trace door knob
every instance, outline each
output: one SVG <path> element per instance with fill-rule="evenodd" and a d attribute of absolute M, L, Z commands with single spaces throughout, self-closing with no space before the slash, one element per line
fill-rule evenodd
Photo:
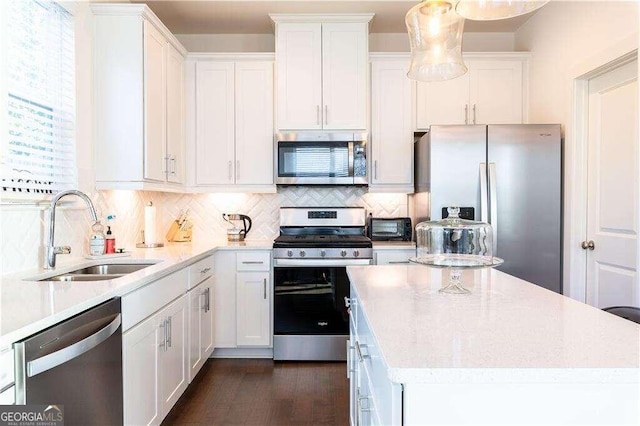
<path fill-rule="evenodd" d="M 595 244 L 593 240 L 589 240 L 591 241 L 583 241 L 581 244 L 581 246 L 585 251 L 586 249 L 593 250 L 595 249 Z"/>

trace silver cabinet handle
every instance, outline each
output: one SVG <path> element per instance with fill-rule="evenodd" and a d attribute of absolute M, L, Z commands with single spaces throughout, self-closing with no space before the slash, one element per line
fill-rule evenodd
<path fill-rule="evenodd" d="M 327 125 L 328 125 L 328 107 L 326 104 L 324 110 L 324 124 Z"/>
<path fill-rule="evenodd" d="M 240 163 L 238 159 L 236 162 L 236 180 L 240 180 L 239 171 L 240 166 L 239 165 Z"/>
<path fill-rule="evenodd" d="M 465 104 L 465 108 L 464 110 L 465 115 L 464 122 L 465 120 L 465 125 L 469 124 L 468 123 L 468 104 Z"/>
<path fill-rule="evenodd" d="M 490 214 L 490 222 L 493 228 L 493 254 L 496 255 L 499 253 L 497 244 L 498 240 L 497 238 L 498 234 L 498 213 L 497 186 L 496 167 L 495 163 L 489 163 L 489 182 Z"/>
<path fill-rule="evenodd" d="M 378 170 L 377 163 L 378 163 L 377 160 L 374 160 L 374 179 L 378 180 L 376 179 L 378 178 L 377 174 L 377 168 Z"/>
<path fill-rule="evenodd" d="M 267 297 L 267 280 L 265 277 L 263 280 L 263 297 L 266 301 Z"/>
<path fill-rule="evenodd" d="M 476 104 L 473 104 L 473 109 L 472 107 L 473 113 L 473 124 L 476 124 Z"/>
<path fill-rule="evenodd" d="M 344 297 L 345 307 L 348 308 L 351 306 L 351 301 L 349 297 L 345 296 Z"/>
<path fill-rule="evenodd" d="M 231 181 L 232 179 L 232 161 L 229 161 L 228 164 L 228 180 Z"/>
<path fill-rule="evenodd" d="M 26 366 L 27 376 L 32 377 L 58 366 L 72 359 L 76 358 L 99 345 L 105 341 L 117 331 L 121 324 L 121 315 L 117 314 L 113 320 L 103 328 L 83 339 L 71 345 L 49 354 L 28 362 Z"/>
<path fill-rule="evenodd" d="M 262 261 L 242 261 L 242 264 L 264 264 L 264 262 Z"/>
<path fill-rule="evenodd" d="M 207 267 L 205 268 L 204 268 L 200 270 L 200 274 L 205 274 L 211 270 L 211 267 Z"/>
<path fill-rule="evenodd" d="M 175 175 L 177 174 L 177 161 L 175 156 L 171 156 L 170 161 L 171 165 L 172 165 L 171 169 L 170 174 Z"/>
<path fill-rule="evenodd" d="M 321 124 L 320 119 L 320 105 L 317 105 L 316 111 L 317 113 L 316 121 L 317 125 L 319 125 Z"/>
<path fill-rule="evenodd" d="M 595 242 L 592 240 L 588 241 L 583 241 L 581 244 L 582 249 L 587 250 L 587 249 L 591 250 L 594 250 L 595 248 Z"/>
<path fill-rule="evenodd" d="M 167 337 L 168 347 L 171 348 L 172 346 L 172 318 L 170 315 L 167 320 L 167 324 L 168 324 L 167 329 L 168 339 Z"/>
<path fill-rule="evenodd" d="M 166 156 L 163 158 L 164 162 L 164 166 L 162 172 L 164 174 L 169 174 L 169 162 L 170 158 L 167 156 Z"/>
<path fill-rule="evenodd" d="M 162 321 L 162 323 L 158 326 L 163 329 L 162 342 L 159 346 L 162 347 L 164 352 L 168 351 L 167 350 L 167 323 L 166 319 Z"/>
<path fill-rule="evenodd" d="M 206 291 L 206 308 L 207 308 L 206 312 L 209 312 L 211 309 L 211 289 L 209 286 Z"/>
<path fill-rule="evenodd" d="M 388 264 L 407 264 L 411 263 L 407 260 L 408 261 L 389 261 Z"/>

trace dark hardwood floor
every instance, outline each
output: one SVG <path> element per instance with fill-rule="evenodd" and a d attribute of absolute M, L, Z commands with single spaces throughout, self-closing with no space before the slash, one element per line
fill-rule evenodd
<path fill-rule="evenodd" d="M 161 425 L 344 425 L 349 425 L 349 390 L 345 363 L 277 362 L 259 359 L 209 359 Z"/>

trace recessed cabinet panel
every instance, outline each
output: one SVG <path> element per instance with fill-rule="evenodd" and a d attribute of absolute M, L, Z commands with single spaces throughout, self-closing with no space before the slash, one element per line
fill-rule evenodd
<path fill-rule="evenodd" d="M 519 124 L 523 123 L 522 102 L 522 61 L 476 60 L 470 63 L 470 102 L 475 124 Z"/>
<path fill-rule="evenodd" d="M 322 111 L 322 48 L 321 23 L 285 23 L 278 24 L 277 31 L 276 62 L 278 66 L 277 80 L 278 94 L 278 128 L 283 129 L 322 129 L 321 115 Z"/>
<path fill-rule="evenodd" d="M 234 62 L 225 62 L 204 61 L 196 63 L 196 184 L 203 185 L 228 184 L 234 182 L 234 117 L 235 113 L 234 102 Z"/>
<path fill-rule="evenodd" d="M 145 179 L 161 181 L 165 181 L 166 117 L 166 65 L 167 43 L 163 35 L 148 21 L 144 21 L 144 54 L 145 92 L 146 96 L 145 109 L 145 148 L 144 175 Z"/>
<path fill-rule="evenodd" d="M 392 186 L 394 191 L 399 191 L 404 186 L 409 192 L 413 192 L 413 137 L 411 125 L 411 82 L 406 75 L 408 64 L 407 60 L 380 60 L 372 63 L 372 127 L 371 144 L 372 150 L 371 189 L 375 191 L 377 186 L 384 189 L 385 185 Z"/>
<path fill-rule="evenodd" d="M 236 275 L 237 297 L 237 342 L 238 346 L 269 346 L 271 341 L 270 330 L 270 276 L 269 272 L 238 272 Z"/>
<path fill-rule="evenodd" d="M 367 24 L 341 23 L 324 23 L 322 27 L 322 34 L 323 106 L 323 129 L 366 129 L 366 124 L 367 79 L 366 72 L 368 46 L 367 37 Z"/>
<path fill-rule="evenodd" d="M 167 181 L 174 183 L 184 183 L 184 162 L 183 153 L 185 149 L 184 116 L 185 116 L 184 105 L 184 57 L 172 46 L 168 44 L 167 67 L 167 132 L 167 151 L 166 155 L 167 169 Z"/>
<path fill-rule="evenodd" d="M 468 72 L 462 76 L 451 80 L 439 82 L 417 82 L 416 109 L 416 120 L 417 128 L 427 130 L 430 125 L 449 124 L 453 125 L 460 124 L 469 124 L 469 114 L 470 114 L 468 102 L 469 96 L 469 74 Z"/>
<path fill-rule="evenodd" d="M 274 175 L 273 166 L 273 62 L 236 62 L 235 119 L 235 147 L 236 151 L 235 184 L 273 184 Z"/>

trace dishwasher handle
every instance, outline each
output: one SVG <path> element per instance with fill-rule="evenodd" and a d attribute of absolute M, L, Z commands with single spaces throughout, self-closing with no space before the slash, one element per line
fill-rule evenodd
<path fill-rule="evenodd" d="M 121 314 L 117 313 L 111 322 L 93 334 L 71 345 L 39 358 L 29 361 L 26 365 L 26 371 L 27 377 L 32 377 L 51 369 L 80 356 L 90 350 L 101 344 L 115 333 L 121 327 Z"/>

